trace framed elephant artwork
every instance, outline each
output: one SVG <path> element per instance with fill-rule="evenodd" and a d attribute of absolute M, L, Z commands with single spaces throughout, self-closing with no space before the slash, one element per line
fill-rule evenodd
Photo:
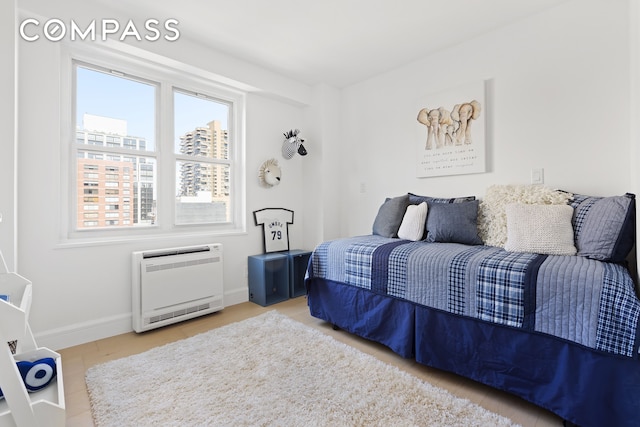
<path fill-rule="evenodd" d="M 486 148 L 486 81 L 477 81 L 462 86 L 424 96 L 416 101 L 416 151 L 417 155 L 416 170 L 417 177 L 427 177 L 479 173 L 486 172 L 485 152 Z"/>

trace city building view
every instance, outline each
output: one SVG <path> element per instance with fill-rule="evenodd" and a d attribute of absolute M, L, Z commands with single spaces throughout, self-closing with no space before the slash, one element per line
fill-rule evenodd
<path fill-rule="evenodd" d="M 145 155 L 145 151 L 152 153 L 145 138 L 128 135 L 127 121 L 84 113 L 82 127 L 76 131 L 77 153 L 77 216 L 76 227 L 80 229 L 153 225 L 157 219 L 157 165 L 155 157 Z M 206 163 L 205 159 L 228 159 L 228 131 L 221 128 L 220 122 L 214 120 L 185 134 L 179 138 L 178 154 L 186 155 L 203 161 L 178 161 L 176 168 L 176 223 L 199 223 L 226 222 L 230 216 L 229 200 L 229 166 Z"/>
<path fill-rule="evenodd" d="M 227 222 L 230 217 L 230 205 L 229 201 L 230 187 L 229 167 L 226 165 L 187 161 L 178 162 L 176 174 L 178 183 L 176 206 L 176 218 L 178 223 Z M 222 129 L 220 121 L 213 120 L 204 127 L 199 127 L 182 135 L 179 144 L 179 153 L 200 158 L 208 158 L 224 160 L 229 160 L 228 130 Z"/>

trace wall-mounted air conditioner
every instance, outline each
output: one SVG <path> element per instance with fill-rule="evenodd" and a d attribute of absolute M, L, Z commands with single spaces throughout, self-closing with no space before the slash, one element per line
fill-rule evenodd
<path fill-rule="evenodd" d="M 223 252 L 221 244 L 208 244 L 199 246 L 171 248 L 156 250 L 132 252 L 132 301 L 133 329 L 137 332 L 141 332 L 217 311 L 223 309 Z"/>

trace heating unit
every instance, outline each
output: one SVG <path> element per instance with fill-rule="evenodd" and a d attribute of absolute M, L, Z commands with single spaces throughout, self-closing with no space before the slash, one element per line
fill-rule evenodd
<path fill-rule="evenodd" d="M 161 249 L 162 250 L 137 251 L 132 253 L 132 305 L 133 329 L 137 332 L 141 332 L 217 311 L 223 309 L 223 252 L 221 244 L 207 244 L 198 246 Z"/>

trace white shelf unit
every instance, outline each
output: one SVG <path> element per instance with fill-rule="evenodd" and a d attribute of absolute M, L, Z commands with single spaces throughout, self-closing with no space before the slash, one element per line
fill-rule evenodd
<path fill-rule="evenodd" d="M 0 294 L 9 295 L 9 302 L 0 299 L 0 387 L 5 397 L 0 402 L 0 427 L 10 426 L 21 427 L 50 427 L 64 426 L 66 421 L 61 355 L 49 349 L 37 347 L 28 322 L 28 318 L 32 296 L 32 285 L 30 281 L 15 273 L 6 272 L 6 266 L 0 252 Z M 17 361 L 33 361 L 50 356 L 55 360 L 57 376 L 46 388 L 34 393 L 28 393 L 16 364 Z M 14 355 L 7 342 L 17 341 Z"/>

